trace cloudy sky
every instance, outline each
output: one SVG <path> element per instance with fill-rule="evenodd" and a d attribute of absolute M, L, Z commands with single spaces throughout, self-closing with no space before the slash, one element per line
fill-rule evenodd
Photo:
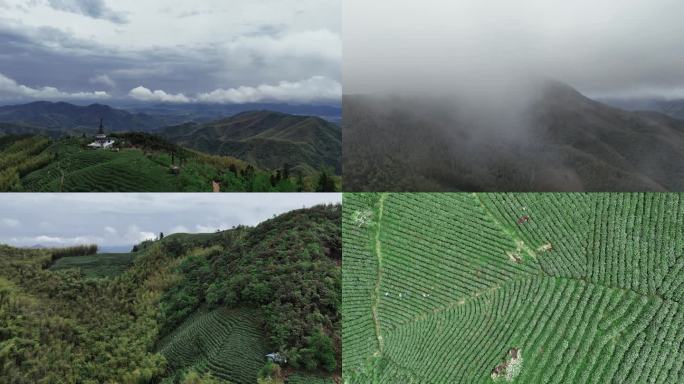
<path fill-rule="evenodd" d="M 684 97 L 684 21 L 684 0 L 462 0 L 454 1 L 432 0 L 345 0 L 343 4 L 344 20 L 344 93 L 371 93 L 410 90 L 457 89 L 465 83 L 481 84 L 494 79 L 529 75 L 549 77 L 568 83 L 593 96 L 651 96 Z"/>
<path fill-rule="evenodd" d="M 214 232 L 218 229 L 226 229 L 239 224 L 254 225 L 277 214 L 322 203 L 341 203 L 341 194 L 331 193 L 305 193 L 297 194 L 281 193 L 261 194 L 257 193 L 201 194 L 67 194 L 0 194 L 0 243 L 18 246 L 64 246 L 76 244 L 95 243 L 105 248 L 116 246 L 130 246 L 146 239 L 155 237 L 161 232 L 168 234 L 180 232 L 189 233 L 199 233 Z"/>
<path fill-rule="evenodd" d="M 199 102 L 230 103 L 260 102 L 329 103 L 338 101 L 341 93 L 341 0 L 10 0 L 0 0 L 0 103 L 18 100 L 119 100 L 179 103 Z"/>

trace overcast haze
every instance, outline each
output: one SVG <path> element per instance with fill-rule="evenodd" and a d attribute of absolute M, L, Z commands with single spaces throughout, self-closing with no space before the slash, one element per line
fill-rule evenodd
<path fill-rule="evenodd" d="M 180 232 L 191 233 L 204 233 L 227 229 L 237 225 L 254 225 L 275 215 L 295 209 L 326 203 L 341 203 L 341 195 L 333 193 L 307 193 L 295 194 L 281 193 L 261 194 L 257 193 L 203 194 L 65 194 L 7 194 L 0 194 L 0 243 L 16 246 L 66 246 L 76 244 L 94 243 L 103 247 L 130 246 L 146 239 L 153 238 L 161 232 L 168 234 Z"/>
<path fill-rule="evenodd" d="M 341 0 L 144 0 L 0 0 L 0 103 L 38 100 L 118 100 L 177 103 L 201 102 L 220 103 L 274 102 L 303 103 L 338 103 L 341 92 Z"/>
<path fill-rule="evenodd" d="M 684 2 L 679 0 L 520 0 L 461 0 L 450 2 L 439 0 L 414 1 L 402 0 L 344 0 L 344 90 L 345 94 L 407 92 L 454 92 L 462 88 L 476 88 L 531 75 L 552 78 L 565 82 L 594 97 L 649 97 L 684 98 L 684 21 Z"/>

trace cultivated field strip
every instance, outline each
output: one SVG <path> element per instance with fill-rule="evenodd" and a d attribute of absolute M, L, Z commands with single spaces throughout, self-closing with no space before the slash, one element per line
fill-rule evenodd
<path fill-rule="evenodd" d="M 343 367 L 348 365 L 354 367 L 365 364 L 367 358 L 379 352 L 379 346 L 374 324 L 372 308 L 375 297 L 375 290 L 378 268 L 374 245 L 374 235 L 377 230 L 377 206 L 379 202 L 380 195 L 374 194 L 356 194 L 351 198 L 344 196 L 343 208 L 350 213 L 343 215 L 342 228 L 344 238 L 343 255 L 343 300 L 345 304 L 345 310 L 342 314 L 343 318 L 342 331 L 345 347 L 359 352 L 350 354 L 343 359 Z"/>
<path fill-rule="evenodd" d="M 140 152 L 132 150 L 125 150 L 120 152 L 98 151 L 92 150 L 65 156 L 45 167 L 26 176 L 23 180 L 26 189 L 32 191 L 48 191 L 61 190 L 65 192 L 92 191 L 116 191 L 120 192 L 135 191 L 145 191 L 152 192 L 175 190 L 175 181 L 174 176 L 168 173 L 165 168 L 147 158 Z"/>
<path fill-rule="evenodd" d="M 498 382 L 541 383 L 684 383 L 684 308 L 681 303 L 684 286 L 684 231 L 681 194 L 615 194 L 346 194 L 343 209 L 344 265 L 343 310 L 344 376 L 347 383 L 475 383 Z M 368 212 L 369 221 L 359 224 L 359 212 Z"/>
<path fill-rule="evenodd" d="M 112 277 L 121 274 L 133 264 L 136 255 L 132 253 L 122 254 L 99 254 L 84 256 L 77 256 L 63 257 L 54 262 L 49 270 L 61 270 L 73 268 L 78 269 L 86 276 L 91 277 Z"/>
<path fill-rule="evenodd" d="M 210 312 L 199 312 L 188 319 L 171 334 L 162 340 L 159 350 L 166 358 L 170 367 L 177 369 L 191 366 L 202 372 L 209 372 L 215 377 L 223 379 L 235 384 L 251 384 L 255 382 L 259 369 L 264 365 L 264 357 L 267 352 L 266 343 L 259 328 L 255 312 L 248 310 L 232 310 L 221 309 Z"/>
<path fill-rule="evenodd" d="M 535 269 L 522 264 L 512 263 L 505 254 L 516 250 L 516 244 L 487 214 L 471 196 L 455 194 L 444 197 L 437 195 L 387 195 L 383 220 L 381 224 L 380 237 L 383 248 L 385 270 L 393 272 L 384 274 L 380 287 L 382 299 L 379 306 L 382 329 L 392 329 L 395 325 L 404 323 L 415 317 L 441 307 L 447 307 L 525 273 L 534 273 Z M 409 207 L 413 207 L 423 215 L 415 215 Z"/>
<path fill-rule="evenodd" d="M 645 294 L 655 294 L 663 284 L 671 285 L 670 279 L 678 279 L 678 275 L 667 273 L 671 269 L 679 269 L 684 249 L 684 237 L 683 208 L 678 194 L 622 194 L 612 197 L 605 195 L 597 195 L 600 218 L 595 229 L 592 241 L 594 245 L 590 250 L 589 260 L 593 261 L 591 279 L 602 284 L 630 289 Z M 665 291 L 669 295 L 678 293 Z"/>
<path fill-rule="evenodd" d="M 536 258 L 545 272 L 557 276 L 581 277 L 586 275 L 586 259 L 587 235 L 592 227 L 592 218 L 591 213 L 594 208 L 592 201 L 581 194 L 512 194 L 483 194 L 478 196 L 493 216 L 512 232 L 512 234 L 522 240 L 528 249 L 535 254 L 548 253 L 545 257 Z M 553 252 L 541 250 L 544 245 L 550 245 Z M 519 219 L 527 217 L 528 221 L 518 224 Z"/>
<path fill-rule="evenodd" d="M 286 384 L 334 384 L 333 379 L 329 378 L 324 378 L 315 376 L 305 375 L 298 373 L 289 375 L 287 379 Z"/>

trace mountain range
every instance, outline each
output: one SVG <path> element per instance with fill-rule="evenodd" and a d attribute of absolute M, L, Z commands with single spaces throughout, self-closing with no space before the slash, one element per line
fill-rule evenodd
<path fill-rule="evenodd" d="M 273 111 L 249 111 L 228 118 L 206 123 L 189 123 L 160 129 L 159 135 L 181 146 L 212 154 L 233 156 L 266 169 L 282 168 L 285 161 L 295 170 L 300 170 L 304 173 L 310 173 L 325 167 L 333 169 L 337 175 L 341 173 L 341 129 L 336 125 L 317 117 L 292 115 Z"/>
<path fill-rule="evenodd" d="M 341 132 L 338 125 L 318 116 L 296 115 L 275 111 L 265 110 L 234 113 L 247 106 L 218 106 L 206 105 L 182 106 L 150 106 L 143 112 L 129 111 L 99 104 L 82 106 L 61 102 L 56 103 L 43 101 L 26 104 L 0 107 L 0 135 L 42 135 L 55 139 L 71 136 L 92 135 L 97 131 L 100 119 L 104 120 L 105 132 L 143 132 L 159 135 L 182 146 L 210 154 L 227 155 L 243 160 L 263 169 L 280 169 L 287 163 L 293 171 L 300 172 L 305 176 L 327 169 L 339 175 L 341 171 Z M 339 108 L 322 106 L 308 106 L 266 105 L 280 110 L 305 111 L 334 115 Z M 215 120 L 205 120 L 212 116 L 223 116 Z"/>
<path fill-rule="evenodd" d="M 143 131 L 149 131 L 162 126 L 177 123 L 177 119 L 142 113 L 134 113 L 100 104 L 93 104 L 86 106 L 79 106 L 64 102 L 56 102 L 39 101 L 27 104 L 0 106 L 0 122 L 13 124 L 19 126 L 44 129 L 51 132 L 72 131 L 80 130 L 88 132 L 97 130 L 100 118 L 105 121 L 107 129 L 111 131 L 126 131 L 130 130 Z"/>
<path fill-rule="evenodd" d="M 684 189 L 684 172 L 679 165 L 684 161 L 684 122 L 661 113 L 625 111 L 588 98 L 569 86 L 558 82 L 545 81 L 539 83 L 529 95 L 515 94 L 505 103 L 469 103 L 459 99 L 430 99 L 410 97 L 345 96 L 343 164 L 346 188 L 353 190 L 410 190 L 525 191 L 656 191 Z"/>
<path fill-rule="evenodd" d="M 677 119 L 684 119 L 684 99 L 645 98 L 607 98 L 598 100 L 604 103 L 621 109 L 632 111 L 651 111 L 661 113 Z"/>
<path fill-rule="evenodd" d="M 106 129 L 113 132 L 128 131 L 137 131 L 150 132 L 162 127 L 190 122 L 207 122 L 235 115 L 246 111 L 265 110 L 297 115 L 316 116 L 334 122 L 339 122 L 341 112 L 339 107 L 329 106 L 273 104 L 213 105 L 211 104 L 171 105 L 164 104 L 144 106 L 134 105 L 118 108 L 107 105 L 97 104 L 82 106 L 64 102 L 39 101 L 26 104 L 0 106 L 0 123 L 12 124 L 15 131 L 22 128 L 27 131 L 38 128 L 57 136 L 62 132 L 92 132 L 97 130 L 100 118 L 104 120 Z M 0 125 L 0 133 L 5 132 L 5 128 Z"/>

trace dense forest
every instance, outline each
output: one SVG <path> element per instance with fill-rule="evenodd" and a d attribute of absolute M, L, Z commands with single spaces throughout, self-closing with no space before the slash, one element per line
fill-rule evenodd
<path fill-rule="evenodd" d="M 341 260 L 340 205 L 328 205 L 293 211 L 273 218 L 255 227 L 239 227 L 213 234 L 176 234 L 140 244 L 125 259 L 130 264 L 116 275 L 85 274 L 79 267 L 53 268 L 55 263 L 73 259 L 63 265 L 78 266 L 78 258 L 98 259 L 93 246 L 66 250 L 46 249 L 20 249 L 0 245 L 0 381 L 8 383 L 280 383 L 339 383 L 341 356 L 340 324 L 341 280 Z M 112 260 L 113 254 L 102 260 Z"/>

